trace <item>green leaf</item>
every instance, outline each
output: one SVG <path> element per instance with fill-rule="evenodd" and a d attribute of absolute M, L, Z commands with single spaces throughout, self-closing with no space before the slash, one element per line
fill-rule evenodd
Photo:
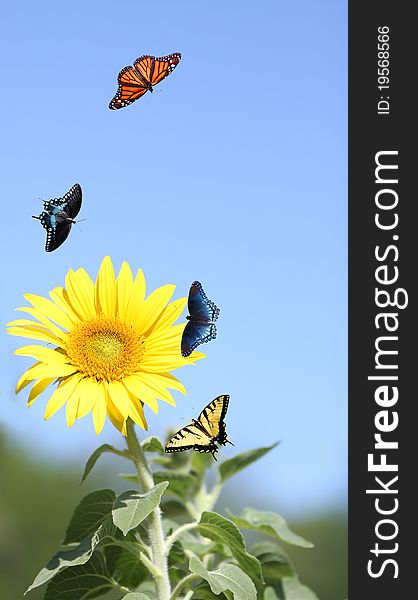
<path fill-rule="evenodd" d="M 179 567 L 183 563 L 185 563 L 187 558 L 183 548 L 182 543 L 177 539 L 172 546 L 169 553 L 168 558 L 168 566 L 175 566 Z"/>
<path fill-rule="evenodd" d="M 160 503 L 161 497 L 169 482 L 162 482 L 155 486 L 148 492 L 143 494 L 133 490 L 124 492 L 116 498 L 112 512 L 114 524 L 126 535 L 131 530 L 138 526 Z"/>
<path fill-rule="evenodd" d="M 231 521 L 214 512 L 203 512 L 201 519 L 197 527 L 198 531 L 204 536 L 218 543 L 223 544 L 229 549 L 240 566 L 251 578 L 259 587 L 263 581 L 263 578 L 260 564 L 257 558 L 247 553 L 243 536 L 235 524 Z"/>
<path fill-rule="evenodd" d="M 155 452 L 164 455 L 165 451 L 164 447 L 162 443 L 158 438 L 154 436 L 151 436 L 143 440 L 141 444 L 142 448 L 145 452 Z"/>
<path fill-rule="evenodd" d="M 214 596 L 212 590 L 206 582 L 197 586 L 194 590 L 193 596 L 193 600 L 214 600 Z M 215 600 L 225 600 L 226 596 L 222 593 L 217 596 Z"/>
<path fill-rule="evenodd" d="M 88 536 L 93 534 L 104 520 L 110 515 L 116 495 L 114 491 L 109 489 L 102 489 L 91 493 L 85 496 L 76 508 L 67 529 L 63 543 L 65 545 L 81 541 Z"/>
<path fill-rule="evenodd" d="M 115 448 L 108 444 L 104 444 L 96 449 L 91 455 L 87 461 L 84 471 L 82 476 L 81 483 L 83 483 L 93 468 L 97 461 L 103 453 L 108 452 L 113 453 L 117 452 Z"/>
<path fill-rule="evenodd" d="M 282 586 L 284 594 L 286 600 L 319 600 L 315 593 L 306 586 L 300 583 L 300 581 L 296 578 L 284 578 L 282 581 Z"/>
<path fill-rule="evenodd" d="M 264 596 L 264 600 L 280 600 L 276 593 L 274 589 L 270 587 L 269 587 L 265 589 Z"/>
<path fill-rule="evenodd" d="M 208 468 L 212 467 L 215 463 L 213 458 L 210 453 L 203 453 L 193 452 L 191 459 L 191 467 L 198 475 L 203 476 Z"/>
<path fill-rule="evenodd" d="M 278 514 L 273 512 L 258 511 L 251 508 L 246 508 L 240 516 L 230 515 L 234 523 L 240 528 L 258 531 L 274 537 L 289 544 L 306 548 L 312 548 L 313 544 L 302 537 L 292 532 L 289 528 L 284 518 Z"/>
<path fill-rule="evenodd" d="M 154 473 L 154 479 L 155 483 L 160 483 L 164 481 L 169 481 L 169 486 L 167 491 L 167 495 L 177 496 L 182 499 L 187 499 L 197 491 L 199 483 L 197 477 L 190 473 L 185 473 L 168 470 L 158 471 Z"/>
<path fill-rule="evenodd" d="M 95 549 L 105 538 L 114 537 L 118 533 L 110 518 L 107 518 L 100 526 L 94 534 L 86 537 L 77 547 L 69 549 L 65 549 L 58 552 L 53 556 L 45 568 L 41 570 L 30 587 L 26 590 L 25 594 L 31 590 L 44 584 L 54 577 L 65 568 L 83 565 L 89 561 Z"/>
<path fill-rule="evenodd" d="M 140 558 L 140 552 L 145 550 L 144 546 L 133 539 L 131 541 L 119 540 L 117 545 L 113 544 L 104 548 L 104 554 L 106 558 L 107 568 L 109 572 L 112 576 L 119 584 L 132 589 L 136 588 L 141 582 L 147 578 L 149 574 L 147 569 L 142 562 Z"/>
<path fill-rule="evenodd" d="M 285 577 L 292 577 L 295 575 L 293 566 L 289 558 L 277 542 L 269 540 L 255 544 L 250 552 L 257 557 L 260 562 L 264 579 L 266 583 L 272 585 L 280 581 Z"/>
<path fill-rule="evenodd" d="M 247 574 L 237 566 L 232 564 L 222 563 L 219 568 L 213 571 L 208 571 L 197 557 L 192 556 L 189 563 L 189 568 L 191 572 L 197 574 L 208 582 L 213 593 L 217 595 L 229 589 L 233 594 L 234 600 L 257 600 L 257 591 L 255 585 Z"/>
<path fill-rule="evenodd" d="M 124 600 L 151 600 L 149 596 L 145 594 L 136 592 L 131 592 L 124 596 L 123 595 Z"/>
<path fill-rule="evenodd" d="M 120 473 L 118 474 L 120 478 L 131 483 L 138 484 L 138 474 L 134 473 Z"/>
<path fill-rule="evenodd" d="M 252 450 L 246 451 L 237 455 L 231 459 L 222 462 L 219 467 L 221 482 L 223 482 L 234 475 L 238 472 L 257 460 L 262 457 L 277 446 L 281 442 L 277 442 L 269 447 L 264 447 Z"/>
<path fill-rule="evenodd" d="M 75 567 L 71 569 L 65 569 L 56 575 L 49 583 L 45 593 L 44 600 L 67 600 L 90 599 L 102 596 L 114 588 L 113 584 L 106 571 L 106 565 L 103 557 L 100 553 L 96 553 L 86 564 Z"/>

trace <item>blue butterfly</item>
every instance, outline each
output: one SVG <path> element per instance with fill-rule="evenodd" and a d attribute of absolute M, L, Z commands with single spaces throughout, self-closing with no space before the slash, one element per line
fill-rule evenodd
<path fill-rule="evenodd" d="M 52 199 L 44 202 L 44 211 L 38 216 L 32 217 L 40 220 L 42 225 L 46 230 L 46 239 L 45 248 L 46 252 L 50 252 L 58 248 L 67 238 L 72 226 L 76 222 L 75 219 L 80 210 L 82 201 L 82 191 L 80 185 L 77 183 L 61 198 Z"/>
<path fill-rule="evenodd" d="M 188 321 L 183 333 L 181 345 L 181 352 L 184 357 L 189 356 L 197 346 L 216 338 L 217 332 L 214 322 L 219 316 L 220 310 L 213 301 L 209 300 L 204 291 L 201 283 L 196 281 L 191 284 L 188 299 L 188 304 L 189 316 L 186 317 Z"/>

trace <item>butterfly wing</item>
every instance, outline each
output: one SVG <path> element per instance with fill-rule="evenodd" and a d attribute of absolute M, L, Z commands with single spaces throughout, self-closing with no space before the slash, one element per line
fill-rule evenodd
<path fill-rule="evenodd" d="M 43 212 L 40 216 L 41 223 L 46 230 L 45 252 L 51 252 L 58 248 L 67 238 L 71 229 L 71 222 L 68 222 L 66 213 L 60 211 L 52 215 L 51 213 Z"/>
<path fill-rule="evenodd" d="M 46 201 L 44 201 L 44 211 L 52 215 L 58 215 L 60 212 L 64 211 L 68 217 L 74 219 L 78 214 L 80 210 L 82 202 L 82 193 L 81 186 L 77 183 L 61 198 L 57 198 Z"/>
<path fill-rule="evenodd" d="M 81 187 L 77 182 L 64 196 L 62 199 L 63 201 L 63 206 L 62 210 L 67 214 L 69 218 L 74 219 L 78 214 L 81 208 L 82 200 L 82 192 Z"/>
<path fill-rule="evenodd" d="M 113 110 L 122 108 L 131 104 L 145 94 L 148 90 L 147 82 L 133 66 L 127 66 L 118 74 L 118 89 L 115 95 L 109 103 L 109 108 Z"/>
<path fill-rule="evenodd" d="M 217 397 L 204 408 L 197 419 L 198 423 L 207 431 L 213 441 L 217 441 L 221 444 L 224 444 L 226 440 L 226 430 L 224 420 L 228 407 L 230 395 L 221 395 Z"/>
<path fill-rule="evenodd" d="M 192 423 L 181 429 L 167 442 L 165 449 L 167 453 L 182 451 L 192 449 L 203 452 L 211 452 L 213 444 L 210 437 L 202 431 L 199 427 Z"/>
<path fill-rule="evenodd" d="M 58 225 L 55 229 L 47 231 L 47 236 L 45 248 L 46 252 L 50 252 L 55 250 L 62 245 L 67 238 L 70 232 L 72 224 L 70 223 L 64 223 Z"/>
<path fill-rule="evenodd" d="M 217 397 L 204 408 L 196 421 L 179 430 L 166 444 L 165 451 L 169 453 L 192 449 L 201 452 L 211 452 L 214 458 L 218 449 L 217 444 L 225 445 L 227 441 L 226 429 L 224 421 L 229 402 L 229 395 L 221 395 Z"/>
<path fill-rule="evenodd" d="M 201 323 L 196 323 L 190 320 L 186 325 L 182 336 L 181 347 L 181 352 L 184 357 L 189 356 L 199 345 L 210 341 L 216 338 L 217 333 L 215 324 Z"/>
<path fill-rule="evenodd" d="M 149 85 L 154 86 L 158 84 L 174 70 L 180 61 L 181 57 L 181 53 L 174 53 L 167 56 L 157 58 L 149 55 L 144 55 L 140 57 L 134 62 L 134 66 L 141 76 Z"/>
<path fill-rule="evenodd" d="M 216 321 L 219 315 L 220 311 L 216 304 L 207 297 L 200 282 L 196 281 L 191 284 L 188 299 L 188 308 L 191 321 L 208 322 Z"/>

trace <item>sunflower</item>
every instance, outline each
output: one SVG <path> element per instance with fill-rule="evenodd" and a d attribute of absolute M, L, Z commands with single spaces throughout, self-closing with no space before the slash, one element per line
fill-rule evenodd
<path fill-rule="evenodd" d="M 32 294 L 24 295 L 31 306 L 18 308 L 35 319 L 20 319 L 8 323 L 8 333 L 52 344 L 53 348 L 38 344 L 28 345 L 16 350 L 15 354 L 34 358 L 37 362 L 24 372 L 16 385 L 16 394 L 32 383 L 28 399 L 29 407 L 48 386 L 57 384 L 46 406 L 45 419 L 48 419 L 66 404 L 66 418 L 68 426 L 91 412 L 96 433 L 101 433 L 107 415 L 115 427 L 126 436 L 126 422 L 129 417 L 142 428 L 147 429 L 144 404 L 157 414 L 159 399 L 175 406 L 175 401 L 169 389 L 187 393 L 182 383 L 168 372 L 205 357 L 202 353 L 194 352 L 190 358 L 184 358 L 180 351 L 181 339 L 185 324 L 175 324 L 188 301 L 184 297 L 169 303 L 175 289 L 175 285 L 163 285 L 145 297 L 146 283 L 141 269 L 134 278 L 129 264 L 124 261 L 116 278 L 111 260 L 108 256 L 102 261 L 95 284 L 84 269 L 68 270 L 64 287 L 56 287 L 49 294 L 51 299 Z"/>

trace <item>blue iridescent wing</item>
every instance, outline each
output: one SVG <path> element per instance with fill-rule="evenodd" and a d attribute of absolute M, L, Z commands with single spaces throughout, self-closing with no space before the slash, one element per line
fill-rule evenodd
<path fill-rule="evenodd" d="M 189 320 L 184 330 L 181 343 L 181 352 L 184 357 L 189 356 L 199 345 L 210 341 L 216 338 L 217 333 L 216 326 L 212 323 L 197 323 Z"/>
<path fill-rule="evenodd" d="M 66 213 L 70 219 L 74 219 L 78 214 L 80 210 L 82 202 L 82 193 L 81 186 L 77 183 L 61 198 L 56 198 L 44 202 L 44 211 L 52 215 L 55 215 L 62 211 Z"/>
<path fill-rule="evenodd" d="M 188 300 L 189 320 L 193 322 L 202 323 L 210 323 L 216 321 L 219 315 L 220 311 L 219 309 L 213 301 L 209 300 L 204 291 L 201 283 L 197 281 L 192 283 L 189 293 Z"/>

